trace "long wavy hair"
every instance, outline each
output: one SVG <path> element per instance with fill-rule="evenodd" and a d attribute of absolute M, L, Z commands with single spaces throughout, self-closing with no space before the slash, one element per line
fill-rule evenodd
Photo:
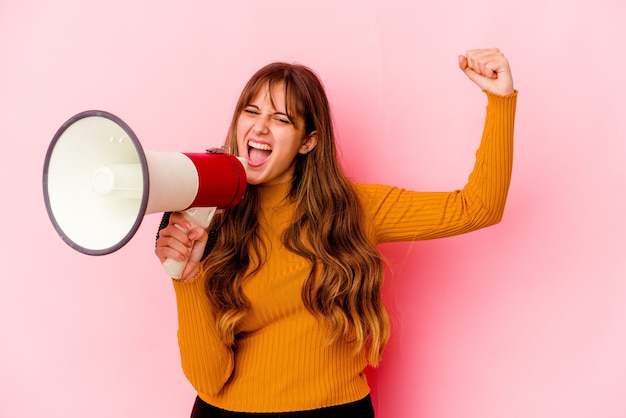
<path fill-rule="evenodd" d="M 389 336 L 389 320 L 381 296 L 384 264 L 381 254 L 368 239 L 362 225 L 363 209 L 354 189 L 342 170 L 338 160 L 330 108 L 324 88 L 318 77 L 308 68 L 299 64 L 273 63 L 262 68 L 254 74 L 244 88 L 236 106 L 226 141 L 234 155 L 238 155 L 236 132 L 238 119 L 245 106 L 249 104 L 259 90 L 276 85 L 284 86 L 287 111 L 292 120 L 304 120 L 306 133 L 317 132 L 317 145 L 307 154 L 298 155 L 295 172 L 288 196 L 296 209 L 289 227 L 282 234 L 283 244 L 291 251 L 309 260 L 311 267 L 302 289 L 302 298 L 307 309 L 330 324 L 332 331 L 328 343 L 342 337 L 353 343 L 355 353 L 364 352 L 369 363 L 374 366 L 378 365 Z M 257 229 L 258 199 L 256 187 L 249 184 L 245 199 L 235 207 L 215 216 L 214 225 L 220 225 L 217 242 L 211 254 L 204 261 L 206 294 L 214 311 L 218 332 L 224 343 L 230 346 L 234 344 L 239 323 L 250 305 L 242 290 L 243 282 L 260 269 L 265 251 Z"/>

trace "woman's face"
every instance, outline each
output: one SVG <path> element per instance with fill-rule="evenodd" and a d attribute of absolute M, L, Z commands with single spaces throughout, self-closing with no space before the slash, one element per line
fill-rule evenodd
<path fill-rule="evenodd" d="M 258 93 L 243 109 L 238 118 L 237 127 L 237 143 L 239 151 L 239 156 L 247 160 L 247 180 L 249 184 L 262 185 L 270 185 L 290 181 L 294 173 L 297 154 L 305 154 L 315 147 L 317 139 L 315 132 L 307 135 L 304 128 L 304 121 L 300 116 L 292 115 L 292 120 L 287 114 L 284 83 L 277 83 L 269 91 L 269 85 L 261 89 Z"/>

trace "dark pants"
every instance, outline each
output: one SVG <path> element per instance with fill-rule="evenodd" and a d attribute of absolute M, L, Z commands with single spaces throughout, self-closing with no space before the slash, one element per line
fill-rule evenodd
<path fill-rule="evenodd" d="M 197 397 L 191 414 L 191 418 L 242 418 L 247 417 L 270 418 L 374 418 L 374 410 L 369 395 L 361 400 L 352 403 L 306 411 L 275 413 L 254 413 L 232 412 L 215 407 L 206 403 Z"/>

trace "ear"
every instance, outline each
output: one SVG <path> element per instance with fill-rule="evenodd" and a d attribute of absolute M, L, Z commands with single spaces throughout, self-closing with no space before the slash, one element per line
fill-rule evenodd
<path fill-rule="evenodd" d="M 299 150 L 300 155 L 301 154 L 306 154 L 313 150 L 317 144 L 318 140 L 318 136 L 317 131 L 314 131 L 306 135 Z"/>

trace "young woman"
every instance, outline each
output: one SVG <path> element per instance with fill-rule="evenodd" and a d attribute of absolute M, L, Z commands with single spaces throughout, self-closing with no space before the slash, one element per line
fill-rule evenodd
<path fill-rule="evenodd" d="M 511 175 L 516 94 L 507 60 L 498 49 L 471 50 L 459 58 L 460 69 L 486 93 L 488 105 L 485 126 L 474 169 L 464 189 L 447 193 L 415 192 L 382 185 L 351 184 L 338 163 L 330 110 L 324 88 L 314 73 L 305 66 L 274 62 L 258 71 L 246 85 L 237 104 L 226 140 L 233 153 L 247 160 L 248 191 L 240 205 L 216 215 L 210 228 L 218 233 L 210 254 L 206 250 L 208 232 L 201 228 L 193 229 L 179 213 L 170 214 L 168 225 L 159 231 L 155 253 L 162 262 L 167 258 L 189 260 L 181 279 L 174 281 L 179 320 L 179 341 L 183 371 L 198 393 L 191 417 L 279 416 L 284 417 L 374 417 L 364 370 L 379 363 L 389 335 L 388 319 L 381 298 L 384 265 L 376 245 L 386 242 L 430 239 L 460 234 L 498 223 L 502 217 Z"/>

